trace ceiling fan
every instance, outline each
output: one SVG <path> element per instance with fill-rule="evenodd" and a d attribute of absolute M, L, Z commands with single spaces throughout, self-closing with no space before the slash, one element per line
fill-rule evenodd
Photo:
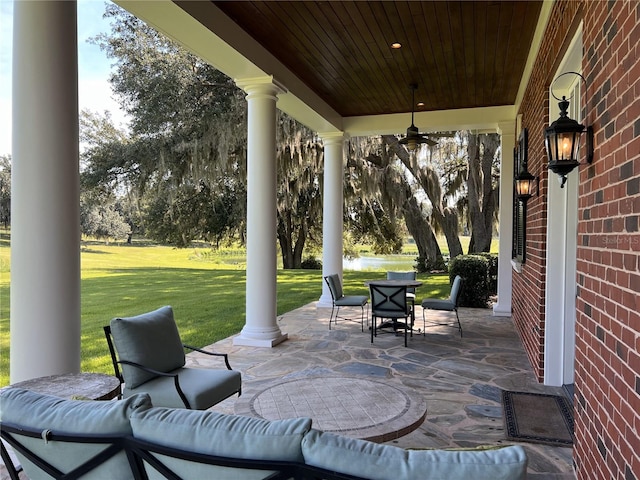
<path fill-rule="evenodd" d="M 411 126 L 407 128 L 407 135 L 397 142 L 405 146 L 411 151 L 416 150 L 418 144 L 426 144 L 430 146 L 434 146 L 438 144 L 437 142 L 429 138 L 427 135 L 419 133 L 419 129 L 414 124 L 415 91 L 417 88 L 417 84 L 409 84 L 412 91 L 411 120 Z"/>

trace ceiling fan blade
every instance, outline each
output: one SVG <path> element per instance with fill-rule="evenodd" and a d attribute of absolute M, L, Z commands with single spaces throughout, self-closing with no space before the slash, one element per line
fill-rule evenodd
<path fill-rule="evenodd" d="M 439 143 L 427 137 L 423 137 L 423 142 L 420 143 L 425 143 L 430 146 L 435 146 Z"/>

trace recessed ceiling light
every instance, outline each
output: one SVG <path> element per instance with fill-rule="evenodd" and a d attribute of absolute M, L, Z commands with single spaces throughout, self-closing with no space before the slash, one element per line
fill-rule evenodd
<path fill-rule="evenodd" d="M 419 107 L 424 107 L 425 105 L 425 103 L 423 102 L 418 102 L 417 105 Z"/>
<path fill-rule="evenodd" d="M 395 42 L 391 44 L 391 48 L 396 49 L 400 49 L 402 47 L 401 43 L 397 42 Z"/>

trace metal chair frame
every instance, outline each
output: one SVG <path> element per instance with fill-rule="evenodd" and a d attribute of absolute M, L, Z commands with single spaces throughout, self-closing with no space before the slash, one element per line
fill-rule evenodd
<path fill-rule="evenodd" d="M 368 302 L 365 297 L 350 295 L 352 296 L 344 296 L 337 298 L 337 294 L 331 279 L 332 275 L 327 276 L 323 277 L 328 286 L 332 299 L 332 309 L 329 322 L 329 328 L 331 331 L 331 325 L 332 321 L 336 326 L 339 318 L 346 321 L 357 322 L 359 320 L 351 318 L 339 316 L 340 307 L 361 307 L 361 317 L 360 321 L 361 327 L 361 331 L 364 332 L 364 321 L 366 317 L 368 323 Z M 366 304 L 367 312 L 365 317 L 365 315 L 365 306 Z M 341 301 L 344 305 L 338 305 Z M 334 274 L 334 279 L 337 277 Z"/>
<path fill-rule="evenodd" d="M 374 283 L 369 283 L 372 311 L 371 344 L 377 335 L 379 328 L 392 328 L 395 335 L 399 329 L 404 329 L 404 345 L 407 346 L 407 339 L 408 331 L 413 337 L 413 309 L 407 299 L 407 286 L 378 285 Z M 383 323 L 378 327 L 377 320 L 380 319 L 389 319 L 391 322 Z M 398 321 L 404 317 L 404 322 Z"/>
<path fill-rule="evenodd" d="M 426 335 L 426 326 L 428 325 L 445 326 L 458 329 L 462 339 L 463 335 L 463 331 L 458 312 L 458 305 L 463 283 L 462 276 L 461 278 L 458 274 L 454 279 L 451 290 L 451 293 L 448 299 L 439 301 L 436 299 L 423 299 L 422 303 L 423 311 L 423 335 Z M 452 325 L 450 322 L 430 321 L 426 321 L 426 313 L 428 310 L 441 311 L 454 311 L 456 316 L 456 321 Z M 443 304 L 440 306 L 429 306 L 429 301 L 433 300 Z"/>

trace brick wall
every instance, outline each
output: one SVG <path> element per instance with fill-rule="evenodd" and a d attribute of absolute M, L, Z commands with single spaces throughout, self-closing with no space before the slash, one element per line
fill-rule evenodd
<path fill-rule="evenodd" d="M 595 132 L 595 148 L 594 163 L 580 172 L 578 243 L 578 285 L 576 341 L 576 440 L 575 455 L 579 479 L 640 479 L 640 280 L 640 232 L 640 2 L 635 1 L 585 2 L 583 41 L 584 49 L 583 68 L 587 81 L 587 117 Z"/>
<path fill-rule="evenodd" d="M 558 1 L 554 5 L 544 41 L 521 107 L 523 127 L 529 128 L 529 171 L 542 177 L 540 195 L 529 200 L 527 259 L 522 274 L 514 274 L 513 317 L 537 375 L 542 379 L 544 355 L 544 294 L 546 242 L 546 190 L 548 178 L 541 130 L 548 124 L 547 92 L 553 74 L 577 23 L 583 19 L 583 53 L 582 68 L 588 84 L 582 103 L 586 105 L 585 122 L 595 127 L 594 164 L 580 167 L 577 264 L 578 276 L 575 376 L 576 395 L 575 400 L 576 439 L 574 449 L 577 477 L 581 479 L 640 479 L 640 120 L 640 2 L 633 0 L 610 1 Z"/>
<path fill-rule="evenodd" d="M 559 60 L 566 49 L 566 43 L 571 37 L 580 21 L 583 3 L 574 1 L 567 2 L 556 2 L 526 91 L 521 105 L 522 127 L 528 129 L 528 170 L 535 176 L 540 176 L 539 194 L 530 198 L 527 205 L 528 210 L 526 219 L 527 223 L 526 261 L 520 274 L 514 274 L 512 302 L 513 319 L 538 379 L 542 382 L 544 371 L 545 299 L 546 264 L 547 210 L 546 204 L 548 176 L 543 134 L 544 128 L 548 126 L 549 110 L 548 90 Z"/>

